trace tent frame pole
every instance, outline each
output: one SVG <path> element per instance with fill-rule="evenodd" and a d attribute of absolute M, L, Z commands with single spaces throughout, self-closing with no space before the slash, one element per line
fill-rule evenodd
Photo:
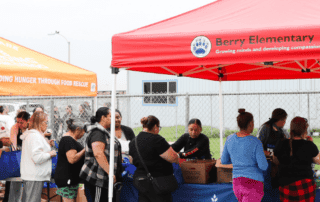
<path fill-rule="evenodd" d="M 222 82 L 220 77 L 219 86 L 219 111 L 220 127 L 220 157 L 222 156 L 223 148 L 223 105 L 222 88 Z"/>
<path fill-rule="evenodd" d="M 112 96 L 111 109 L 111 126 L 110 149 L 110 153 L 109 172 L 109 186 L 108 192 L 109 190 L 108 196 L 109 202 L 112 202 L 113 194 L 113 185 L 114 167 L 114 156 L 115 150 L 114 152 L 115 133 L 115 114 L 116 96 L 116 83 L 117 73 L 120 71 L 118 70 L 120 69 L 111 67 L 113 76 Z"/>

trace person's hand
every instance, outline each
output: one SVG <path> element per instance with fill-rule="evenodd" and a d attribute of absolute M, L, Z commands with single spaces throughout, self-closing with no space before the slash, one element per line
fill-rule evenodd
<path fill-rule="evenodd" d="M 56 141 L 52 139 L 52 140 L 49 141 L 49 144 L 52 148 L 55 144 L 53 143 Z"/>
<path fill-rule="evenodd" d="M 11 141 L 9 137 L 4 137 L 0 139 L 0 140 L 3 144 L 3 146 L 10 146 L 11 145 Z"/>
<path fill-rule="evenodd" d="M 113 179 L 113 184 L 117 183 L 116 182 L 116 176 L 114 174 Z"/>
<path fill-rule="evenodd" d="M 51 157 L 55 157 L 57 154 L 55 150 L 50 151 L 49 153 Z"/>
<path fill-rule="evenodd" d="M 307 135 L 306 140 L 311 141 L 313 142 L 313 138 L 311 136 L 308 136 Z"/>
<path fill-rule="evenodd" d="M 270 156 L 271 154 L 272 153 L 268 151 L 264 151 L 264 153 L 266 156 Z"/>
<path fill-rule="evenodd" d="M 10 148 L 8 147 L 4 147 L 0 150 L 7 152 L 10 152 Z"/>

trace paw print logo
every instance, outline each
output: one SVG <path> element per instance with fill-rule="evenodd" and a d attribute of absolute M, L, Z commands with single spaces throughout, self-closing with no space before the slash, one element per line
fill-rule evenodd
<path fill-rule="evenodd" d="M 217 202 L 218 200 L 217 196 L 214 194 L 213 198 L 211 198 L 212 202 Z"/>
<path fill-rule="evenodd" d="M 203 36 L 198 36 L 192 41 L 191 46 L 191 51 L 193 54 L 195 56 L 199 58 L 205 57 L 206 56 L 210 53 L 211 47 L 211 43 L 209 39 L 207 37 Z"/>

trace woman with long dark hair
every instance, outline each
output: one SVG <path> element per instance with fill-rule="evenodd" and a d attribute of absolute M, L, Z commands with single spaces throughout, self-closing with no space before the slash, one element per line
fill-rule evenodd
<path fill-rule="evenodd" d="M 287 116 L 287 114 L 285 110 L 280 108 L 276 108 L 272 113 L 272 117 L 265 123 L 261 126 L 258 132 L 258 139 L 260 139 L 263 145 L 265 155 L 266 155 L 270 169 L 265 173 L 266 175 L 266 179 L 265 188 L 268 188 L 268 184 L 272 183 L 271 184 L 272 188 L 274 189 L 278 189 L 279 185 L 278 172 L 278 168 L 279 162 L 278 162 L 273 158 L 274 156 L 274 149 L 276 145 L 278 142 L 283 140 L 289 138 L 289 135 L 283 128 L 286 122 Z"/>
<path fill-rule="evenodd" d="M 306 119 L 301 117 L 296 117 L 291 121 L 290 128 L 290 138 L 279 142 L 276 146 L 274 153 L 275 159 L 280 162 L 279 169 L 279 183 L 280 201 L 315 201 L 316 186 L 315 182 L 313 178 L 313 173 L 311 164 L 314 163 L 320 165 L 320 154 L 317 146 L 313 143 L 311 138 L 307 138 L 307 130 L 309 125 Z"/>
<path fill-rule="evenodd" d="M 286 122 L 287 116 L 287 114 L 285 110 L 280 108 L 276 108 L 272 113 L 272 117 L 266 122 L 261 126 L 258 132 L 258 139 L 260 139 L 263 144 L 265 153 L 268 156 L 273 156 L 273 150 L 278 141 L 282 139 L 289 138 L 289 135 L 283 128 Z"/>

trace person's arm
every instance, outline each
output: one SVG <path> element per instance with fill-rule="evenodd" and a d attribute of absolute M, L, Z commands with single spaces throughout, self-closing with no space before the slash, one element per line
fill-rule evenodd
<path fill-rule="evenodd" d="M 311 153 L 313 157 L 312 160 L 313 158 L 313 162 L 319 165 L 320 165 L 320 154 L 317 146 L 312 142 L 310 142 L 310 145 Z"/>
<path fill-rule="evenodd" d="M 107 160 L 107 158 L 104 152 L 105 150 L 105 144 L 106 143 L 97 141 L 92 143 L 92 149 L 95 157 L 99 165 L 105 172 L 109 174 L 109 164 Z"/>
<path fill-rule="evenodd" d="M 320 165 L 320 153 L 317 153 L 319 154 L 315 157 L 313 157 L 313 162 L 319 165 Z"/>
<path fill-rule="evenodd" d="M 180 152 L 182 148 L 184 148 L 186 144 L 187 138 L 187 137 L 184 133 L 176 142 L 171 145 L 172 149 L 176 152 Z"/>
<path fill-rule="evenodd" d="M 97 141 L 92 143 L 92 149 L 95 157 L 100 167 L 109 175 L 109 164 L 107 160 L 107 158 L 104 152 L 105 148 L 105 143 Z M 114 173 L 113 179 L 115 184 L 116 180 L 115 174 L 117 173 Z"/>
<path fill-rule="evenodd" d="M 72 164 L 76 163 L 77 162 L 82 158 L 85 153 L 85 149 L 83 149 L 79 152 L 77 152 L 77 144 L 76 146 L 75 142 L 72 137 L 64 137 L 60 142 L 59 147 L 63 148 L 64 152 L 66 152 L 66 156 L 69 163 Z"/>
<path fill-rule="evenodd" d="M 201 140 L 200 140 L 196 143 L 195 147 L 194 147 L 191 149 L 184 151 L 182 155 L 185 157 L 187 157 L 191 155 L 196 154 L 200 152 L 202 152 L 206 150 L 210 151 L 209 150 L 209 139 L 205 136 L 203 135 Z"/>
<path fill-rule="evenodd" d="M 12 143 L 15 148 L 17 147 L 17 137 L 18 131 L 19 129 L 17 124 L 16 124 L 11 128 L 10 135 L 10 139 Z"/>
<path fill-rule="evenodd" d="M 179 156 L 172 148 L 171 146 L 169 149 L 159 156 L 162 158 L 171 163 L 175 163 L 179 164 Z"/>
<path fill-rule="evenodd" d="M 266 140 L 266 139 L 268 132 L 268 127 L 265 125 L 263 125 L 258 133 L 258 137 L 257 137 L 262 143 L 263 145 L 264 143 Z"/>
<path fill-rule="evenodd" d="M 85 153 L 85 149 L 84 149 L 79 152 L 78 152 L 74 149 L 70 149 L 72 150 L 67 151 L 66 155 L 69 163 L 72 164 L 73 164 L 77 162 L 83 157 Z"/>
<path fill-rule="evenodd" d="M 265 156 L 270 156 L 271 153 L 268 151 L 264 150 L 264 145 L 267 140 L 268 135 L 270 132 L 270 128 L 265 125 L 263 125 L 258 134 L 258 138 L 262 143 Z"/>
<path fill-rule="evenodd" d="M 32 160 L 33 160 L 35 164 L 41 164 L 49 160 L 51 160 L 52 154 L 49 152 L 44 152 L 43 146 L 44 146 L 42 141 L 37 137 L 34 137 L 33 139 L 29 141 L 31 148 L 30 148 L 32 156 Z"/>
<path fill-rule="evenodd" d="M 255 153 L 256 155 L 256 160 L 259 168 L 264 171 L 267 170 L 268 166 L 268 163 L 263 150 L 263 147 L 261 142 L 260 141 L 256 147 Z"/>
<path fill-rule="evenodd" d="M 232 164 L 230 154 L 227 148 L 228 141 L 225 142 L 227 143 L 225 143 L 221 158 L 221 164 Z"/>

